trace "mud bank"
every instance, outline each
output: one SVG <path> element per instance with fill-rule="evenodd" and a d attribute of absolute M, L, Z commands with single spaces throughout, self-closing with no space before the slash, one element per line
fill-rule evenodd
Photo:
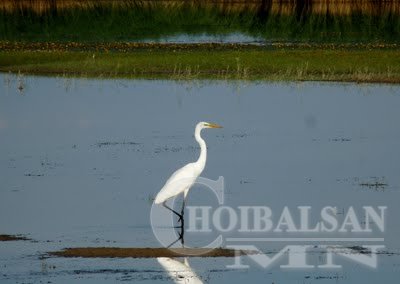
<path fill-rule="evenodd" d="M 145 258 L 168 257 L 185 257 L 189 256 L 204 257 L 232 257 L 236 255 L 254 254 L 256 252 L 248 251 L 238 251 L 231 249 L 218 248 L 213 250 L 202 248 L 170 248 L 172 249 L 164 248 L 127 248 L 105 247 L 87 247 L 85 248 L 67 248 L 61 251 L 50 252 L 49 255 L 64 257 L 74 257 L 97 258 L 124 258 L 128 257 L 135 258 Z"/>

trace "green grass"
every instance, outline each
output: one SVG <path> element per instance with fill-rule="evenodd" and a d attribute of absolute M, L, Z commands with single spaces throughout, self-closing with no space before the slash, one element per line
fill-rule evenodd
<path fill-rule="evenodd" d="M 100 77 L 155 78 L 178 79 L 233 79 L 256 80 L 309 80 L 400 83 L 400 50 L 375 50 L 295 49 L 259 50 L 255 49 L 243 50 L 212 50 L 191 48 L 183 50 L 175 50 L 162 49 L 158 50 L 140 49 L 127 52 L 59 51 L 0 51 L 0 72 L 17 72 L 33 74 L 43 74 Z"/>
<path fill-rule="evenodd" d="M 44 12 L 40 14 L 29 8 L 17 8 L 13 11 L 0 11 L 0 40 L 19 41 L 79 41 L 83 42 L 126 41 L 145 39 L 155 39 L 182 34 L 196 35 L 205 33 L 215 35 L 221 35 L 233 33 L 240 33 L 261 38 L 266 40 L 314 42 L 400 42 L 400 18 L 398 4 L 394 3 L 392 9 L 381 9 L 386 6 L 377 2 L 375 9 L 355 10 L 348 14 L 340 14 L 330 13 L 329 9 L 324 13 L 314 13 L 306 6 L 291 4 L 290 13 L 283 13 L 273 12 L 270 6 L 263 7 L 260 0 L 257 8 L 244 6 L 240 9 L 233 9 L 234 5 L 230 5 L 228 1 L 222 6 L 209 1 L 181 1 L 171 2 L 127 0 L 120 0 L 118 5 L 111 1 L 99 1 L 77 7 Z M 278 10 L 280 4 L 275 1 Z M 18 3 L 23 1 L 14 1 Z"/>
<path fill-rule="evenodd" d="M 280 1 L 261 1 L 257 4 L 236 6 L 235 1 L 144 1 L 137 0 L 105 1 L 80 1 L 82 5 L 61 8 L 62 1 L 15 1 L 13 8 L 0 10 L 0 71 L 39 74 L 103 77 L 154 78 L 181 79 L 234 79 L 257 80 L 315 80 L 400 83 L 400 27 L 399 4 L 374 2 L 370 5 L 353 5 L 349 12 L 341 13 L 333 3 L 329 9 L 314 11 L 307 1 L 292 1 L 289 6 Z M 237 33 L 258 37 L 274 44 L 263 46 L 200 44 L 139 44 L 132 41 L 146 39 L 159 39 L 168 36 L 181 35 L 195 35 L 204 33 L 218 35 Z M 59 9 L 52 7 L 39 12 L 34 7 L 39 2 L 59 4 Z"/>

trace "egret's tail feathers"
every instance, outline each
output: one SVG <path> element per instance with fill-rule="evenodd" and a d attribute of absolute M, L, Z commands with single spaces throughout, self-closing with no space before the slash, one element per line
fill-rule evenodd
<path fill-rule="evenodd" d="M 165 201 L 162 197 L 161 195 L 160 197 L 159 193 L 155 198 L 154 200 L 154 204 L 160 204 Z"/>

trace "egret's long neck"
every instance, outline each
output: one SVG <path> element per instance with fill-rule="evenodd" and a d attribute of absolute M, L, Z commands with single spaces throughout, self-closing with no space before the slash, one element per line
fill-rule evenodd
<path fill-rule="evenodd" d="M 199 167 L 199 169 L 201 172 L 204 168 L 206 163 L 207 155 L 207 149 L 205 141 L 202 138 L 200 134 L 202 129 L 203 128 L 197 127 L 195 131 L 195 138 L 198 143 L 199 143 L 200 147 L 200 155 L 196 163 Z"/>

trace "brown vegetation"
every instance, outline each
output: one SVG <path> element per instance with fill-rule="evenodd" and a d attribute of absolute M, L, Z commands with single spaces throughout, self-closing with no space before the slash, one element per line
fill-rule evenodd
<path fill-rule="evenodd" d="M 0 241 L 11 241 L 26 240 L 30 240 L 25 237 L 21 236 L 11 235 L 2 234 L 1 236 L 0 234 Z"/>
<path fill-rule="evenodd" d="M 51 255 L 63 257 L 107 258 L 124 258 L 128 257 L 135 258 L 145 258 L 168 257 L 185 257 L 189 256 L 204 257 L 232 257 L 238 255 L 253 254 L 256 252 L 250 251 L 236 251 L 232 249 L 217 248 L 212 250 L 204 248 L 127 248 L 105 247 L 87 247 L 85 248 L 69 248 L 59 251 L 48 253 Z"/>
<path fill-rule="evenodd" d="M 2 0 L 0 3 L 0 9 L 11 12 L 17 10 L 30 9 L 40 14 L 50 11 L 54 12 L 72 8 L 89 9 L 98 6 L 100 1 L 102 5 L 107 4 L 117 7 L 129 5 L 137 5 L 144 6 L 159 5 L 179 7 L 181 5 L 186 5 L 215 7 L 220 9 L 226 13 L 242 11 L 252 11 L 256 12 L 263 8 L 274 14 L 291 14 L 295 11 L 302 10 L 317 14 L 346 15 L 359 12 L 374 14 L 392 12 L 390 13 L 400 14 L 400 2 L 395 1 L 348 0 L 254 0 L 208 0 L 204 1 L 164 0 L 100 0 L 9 0 Z"/>

